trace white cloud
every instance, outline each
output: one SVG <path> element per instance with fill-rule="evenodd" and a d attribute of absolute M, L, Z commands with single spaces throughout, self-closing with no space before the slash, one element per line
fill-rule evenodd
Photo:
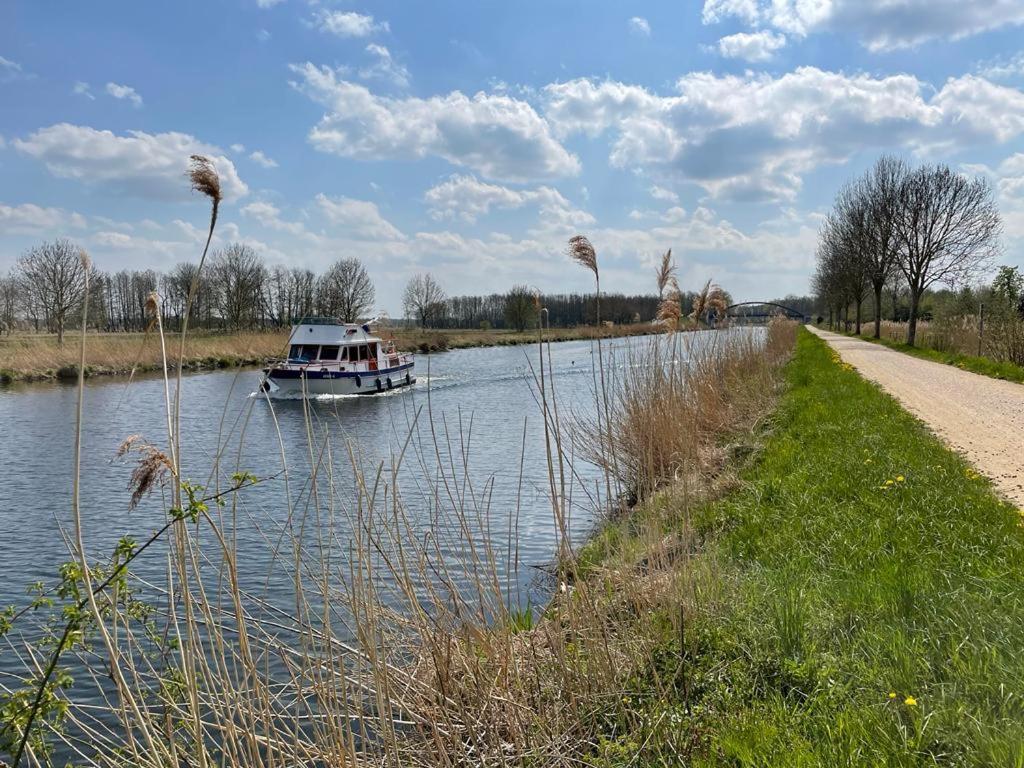
<path fill-rule="evenodd" d="M 405 240 L 405 236 L 393 225 L 382 217 L 376 204 L 344 197 L 330 198 L 321 193 L 316 196 L 317 203 L 326 218 L 333 224 L 343 228 L 349 237 L 366 240 Z"/>
<path fill-rule="evenodd" d="M 820 31 L 830 31 L 851 34 L 873 52 L 913 47 L 930 40 L 955 40 L 1002 27 L 1024 24 L 1024 0 L 995 0 L 991 2 L 965 2 L 961 0 L 886 0 L 882 2 L 866 2 L 862 0 L 705 0 L 702 19 L 706 24 L 736 18 L 752 27 L 769 26 L 792 35 L 801 36 Z"/>
<path fill-rule="evenodd" d="M 758 0 L 705 0 L 702 12 L 702 19 L 704 24 L 717 23 L 731 17 L 735 17 L 751 25 L 758 23 L 761 17 L 761 12 L 759 7 Z"/>
<path fill-rule="evenodd" d="M 343 38 L 366 37 L 378 32 L 386 32 L 390 30 L 387 21 L 375 22 L 374 16 L 350 11 L 335 11 L 324 9 L 318 9 L 314 15 L 313 23 L 320 31 L 332 34 Z"/>
<path fill-rule="evenodd" d="M 73 94 L 83 96 L 90 100 L 96 100 L 90 89 L 90 86 L 87 82 L 81 81 L 74 83 Z"/>
<path fill-rule="evenodd" d="M 753 33 L 738 33 L 721 38 L 718 42 L 718 49 L 721 55 L 727 58 L 738 58 L 753 62 L 762 62 L 770 60 L 776 51 L 784 47 L 786 43 L 786 36 L 766 30 Z"/>
<path fill-rule="evenodd" d="M 144 104 L 142 98 L 132 87 L 111 82 L 108 82 L 105 87 L 106 92 L 113 97 L 120 100 L 127 100 L 132 103 L 134 107 L 139 108 Z"/>
<path fill-rule="evenodd" d="M 547 186 L 518 190 L 481 181 L 474 176 L 462 175 L 453 175 L 446 181 L 428 190 L 424 197 L 431 211 L 432 217 L 438 220 L 462 220 L 470 224 L 493 209 L 518 209 L 528 205 L 539 206 L 541 226 L 588 226 L 595 223 L 595 218 L 585 211 L 576 209 L 558 190 Z"/>
<path fill-rule="evenodd" d="M 0 55 L 0 83 L 32 78 L 32 75 L 25 72 L 20 64 L 4 57 Z"/>
<path fill-rule="evenodd" d="M 192 196 L 186 175 L 190 154 L 208 155 L 218 171 L 225 200 L 234 200 L 247 194 L 248 188 L 239 177 L 233 164 L 217 147 L 200 141 L 191 135 L 175 132 L 151 134 L 140 131 L 129 131 L 123 136 L 89 127 L 60 123 L 36 131 L 24 139 L 17 139 L 12 142 L 16 149 L 43 162 L 51 173 L 59 177 L 105 185 L 120 193 L 169 200 L 187 200 Z"/>
<path fill-rule="evenodd" d="M 263 167 L 269 169 L 278 167 L 278 163 L 263 152 L 259 150 L 255 150 L 249 155 L 249 159 Z"/>
<path fill-rule="evenodd" d="M 971 128 L 972 134 L 982 136 L 987 135 L 999 142 L 1005 142 L 1024 132 L 1024 92 L 992 83 L 987 80 L 970 74 L 959 78 L 950 78 L 930 103 L 941 110 L 945 118 L 954 125 Z"/>
<path fill-rule="evenodd" d="M 264 29 L 259 29 L 256 34 L 256 38 L 259 42 L 264 43 L 270 40 L 272 36 L 268 30 Z"/>
<path fill-rule="evenodd" d="M 160 239 L 147 237 L 122 231 L 100 230 L 86 236 L 86 241 L 96 248 L 95 258 L 101 268 L 112 270 L 120 268 L 138 269 L 143 266 L 166 270 L 176 262 L 196 259 L 206 237 L 206 231 L 202 232 L 198 241 L 189 237 L 184 240 Z M 215 235 L 212 247 L 219 247 L 229 240 Z M 220 228 L 222 232 L 231 225 L 226 224 Z"/>
<path fill-rule="evenodd" d="M 237 153 L 241 153 L 245 152 L 245 146 L 240 143 L 234 143 L 230 145 L 231 151 Z"/>
<path fill-rule="evenodd" d="M 359 70 L 359 76 L 363 79 L 381 79 L 392 83 L 400 87 L 408 87 L 410 76 L 406 67 L 395 61 L 389 50 L 385 46 L 370 42 L 366 47 L 366 52 L 374 59 L 373 63 Z"/>
<path fill-rule="evenodd" d="M 269 202 L 257 201 L 246 205 L 241 210 L 242 214 L 255 220 L 268 229 L 286 232 L 296 235 L 302 234 L 306 231 L 302 222 L 289 222 L 282 219 L 278 208 Z"/>
<path fill-rule="evenodd" d="M 972 76 L 949 79 L 938 92 L 909 74 L 880 77 L 849 75 L 804 67 L 777 77 L 749 72 L 742 76 L 720 76 L 710 73 L 690 73 L 676 82 L 677 95 L 661 96 L 641 87 L 610 81 L 577 80 L 549 85 L 544 89 L 545 115 L 562 136 L 578 133 L 595 136 L 609 130 L 613 135 L 610 162 L 618 168 L 648 169 L 667 179 L 692 181 L 717 196 L 739 199 L 791 198 L 799 190 L 803 174 L 823 164 L 845 162 L 858 152 L 879 148 L 944 151 L 1008 140 L 1024 132 L 1024 93 Z"/>
<path fill-rule="evenodd" d="M 44 207 L 29 203 L 11 206 L 0 203 L 0 235 L 23 235 L 44 234 L 48 236 L 57 236 L 70 228 L 80 229 L 86 226 L 86 220 L 82 215 L 74 212 L 70 213 L 60 208 Z"/>
<path fill-rule="evenodd" d="M 642 17 L 634 16 L 629 19 L 628 24 L 630 32 L 636 35 L 644 37 L 649 37 L 651 34 L 651 30 L 650 25 L 647 19 Z"/>
<path fill-rule="evenodd" d="M 678 195 L 673 191 L 657 185 L 653 185 L 648 191 L 652 198 L 663 201 L 675 203 L 679 200 Z"/>
<path fill-rule="evenodd" d="M 1024 52 L 1018 52 L 1010 58 L 1000 57 L 978 64 L 977 73 L 982 77 L 992 80 L 999 80 L 1024 77 Z"/>
<path fill-rule="evenodd" d="M 685 209 L 679 206 L 673 206 L 666 210 L 662 215 L 663 220 L 670 223 L 677 223 L 685 220 L 687 213 Z"/>
<path fill-rule="evenodd" d="M 273 7 L 285 1 L 283 0 L 256 0 L 257 6 L 262 9 L 268 9 Z"/>
<path fill-rule="evenodd" d="M 361 159 L 417 159 L 435 155 L 457 165 L 468 167 L 490 178 L 517 181 L 575 175 L 580 171 L 579 161 L 552 136 L 549 124 L 527 102 L 502 94 L 478 93 L 471 97 L 456 91 L 443 96 L 391 98 L 376 95 L 363 86 L 340 79 L 334 70 L 307 63 L 291 67 L 301 79 L 291 85 L 327 108 L 328 112 L 309 133 L 309 142 L 321 152 Z"/>

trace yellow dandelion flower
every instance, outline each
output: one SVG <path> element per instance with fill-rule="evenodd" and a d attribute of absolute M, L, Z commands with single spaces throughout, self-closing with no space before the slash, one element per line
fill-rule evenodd
<path fill-rule="evenodd" d="M 892 486 L 894 483 L 894 481 L 890 479 L 888 479 L 885 481 L 885 485 L 888 486 Z"/>
<path fill-rule="evenodd" d="M 871 458 L 867 458 L 864 462 L 865 464 L 869 464 L 873 463 L 873 460 Z"/>
<path fill-rule="evenodd" d="M 904 699 L 904 704 L 909 707 L 917 706 L 917 700 L 912 696 L 908 696 Z"/>
<path fill-rule="evenodd" d="M 889 700 L 895 699 L 897 695 L 894 691 L 890 691 L 888 695 Z"/>
<path fill-rule="evenodd" d="M 899 475 L 896 477 L 896 481 L 899 482 L 903 482 L 905 481 L 905 477 L 903 475 Z"/>

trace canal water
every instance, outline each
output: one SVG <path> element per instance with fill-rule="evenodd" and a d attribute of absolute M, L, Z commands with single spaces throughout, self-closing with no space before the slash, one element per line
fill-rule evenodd
<path fill-rule="evenodd" d="M 392 463 L 406 446 L 399 482 L 408 517 L 428 519 L 446 502 L 435 497 L 437 485 L 464 486 L 485 501 L 491 530 L 507 538 L 508 522 L 517 514 L 519 560 L 528 567 L 521 574 L 524 588 L 530 580 L 529 566 L 551 562 L 557 534 L 552 516 L 541 409 L 536 398 L 537 346 L 467 348 L 417 358 L 417 385 L 380 395 L 314 399 L 267 399 L 255 392 L 261 374 L 251 369 L 193 374 L 184 377 L 181 414 L 183 477 L 212 491 L 229 486 L 235 471 L 270 479 L 239 494 L 240 506 L 253 523 L 283 524 L 287 516 L 308 504 L 314 465 L 318 476 L 320 505 L 329 481 L 338 519 L 350 518 L 343 506 L 356 495 L 354 466 L 370 476 L 383 463 L 388 484 Z M 76 386 L 49 382 L 0 389 L 0 605 L 22 603 L 27 583 L 54 581 L 59 565 L 69 559 Z M 116 458 L 119 444 L 135 434 L 165 449 L 167 437 L 163 378 L 151 376 L 139 379 L 99 378 L 86 381 L 82 435 L 81 506 L 86 549 L 96 561 L 108 557 L 120 536 L 130 535 L 140 542 L 164 523 L 169 490 L 159 488 L 131 510 L 129 485 L 136 458 Z M 563 424 L 594 412 L 594 381 L 590 341 L 553 343 L 549 351 Z M 597 470 L 577 461 L 570 530 L 578 540 L 591 526 Z M 252 531 L 238 523 L 242 569 L 265 576 L 270 562 L 266 530 Z M 637 337 L 604 342 L 606 355 L 621 357 L 649 342 Z M 137 560 L 134 571 L 157 580 L 167 567 L 162 557 Z"/>

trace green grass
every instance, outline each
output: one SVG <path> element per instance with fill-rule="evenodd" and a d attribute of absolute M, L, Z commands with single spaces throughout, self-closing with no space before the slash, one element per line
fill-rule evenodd
<path fill-rule="evenodd" d="M 1024 367 L 1008 362 L 1000 362 L 984 356 L 975 356 L 952 352 L 945 352 L 923 347 L 911 346 L 905 343 L 883 338 L 878 340 L 866 335 L 858 336 L 852 332 L 847 335 L 880 344 L 904 353 L 927 360 L 948 364 L 965 370 L 998 379 L 1008 380 L 1018 383 L 1024 383 Z"/>
<path fill-rule="evenodd" d="M 788 388 L 758 459 L 744 472 L 742 489 L 702 508 L 694 519 L 706 549 L 691 568 L 691 594 L 679 597 L 690 606 L 681 641 L 670 631 L 639 689 L 658 687 L 660 693 L 641 699 L 631 729 L 599 745 L 594 762 L 603 765 L 671 765 L 681 760 L 699 766 L 1024 766 L 1024 531 L 1018 511 L 995 496 L 989 484 L 874 385 L 839 364 L 823 341 L 801 330 L 796 355 L 787 368 Z"/>

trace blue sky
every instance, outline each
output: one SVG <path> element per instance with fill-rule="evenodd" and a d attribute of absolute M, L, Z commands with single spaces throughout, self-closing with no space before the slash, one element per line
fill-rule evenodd
<path fill-rule="evenodd" d="M 217 242 L 247 241 L 270 262 L 321 269 L 338 257 L 358 256 L 376 281 L 379 308 L 397 315 L 404 283 L 414 272 L 432 271 L 451 294 L 499 291 L 521 282 L 552 292 L 588 288 L 587 276 L 561 254 L 568 236 L 586 232 L 598 249 L 604 284 L 610 290 L 653 292 L 652 264 L 665 248 L 674 248 L 685 289 L 713 277 L 740 299 L 806 292 L 817 227 L 839 185 L 886 150 L 920 162 L 939 161 L 992 178 L 1004 217 L 1003 263 L 1024 264 L 1024 0 L 972 3 L 961 0 L 707 0 L 703 2 L 339 2 L 300 0 L 59 3 L 12 1 L 0 6 L 0 272 L 38 241 L 66 235 L 86 246 L 101 269 L 168 267 L 197 256 L 206 205 L 189 193 L 183 175 L 188 154 L 198 151 L 215 158 L 227 193 Z"/>

